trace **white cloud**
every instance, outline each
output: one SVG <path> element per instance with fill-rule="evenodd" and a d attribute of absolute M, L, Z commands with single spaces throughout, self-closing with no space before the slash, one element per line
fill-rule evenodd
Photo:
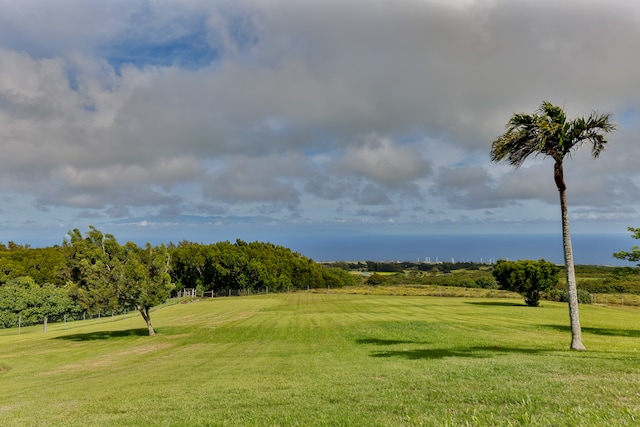
<path fill-rule="evenodd" d="M 640 188 L 637 168 L 640 107 L 640 54 L 640 7 L 631 1 L 514 2 L 505 0 L 445 2 L 441 0 L 295 2 L 290 0 L 244 0 L 236 2 L 182 1 L 151 2 L 139 1 L 90 2 L 74 0 L 1 3 L 0 9 L 0 193 L 33 199 L 40 214 L 74 217 L 218 213 L 227 215 L 266 212 L 278 218 L 335 218 L 357 221 L 357 211 L 371 213 L 370 217 L 420 222 L 416 204 L 424 204 L 443 218 L 486 218 L 486 208 L 498 219 L 507 215 L 531 218 L 546 214 L 548 206 L 557 203 L 549 163 L 534 158 L 518 170 L 489 163 L 489 148 L 513 112 L 533 112 L 543 99 L 566 106 L 569 118 L 593 110 L 612 111 L 622 130 L 610 137 L 610 146 L 597 161 L 589 159 L 588 149 L 566 161 L 569 202 L 582 212 L 609 218 L 604 211 L 640 210 Z M 382 215 L 373 215 L 370 206 L 384 206 Z M 14 209 L 8 205 L 5 216 L 12 217 Z"/>

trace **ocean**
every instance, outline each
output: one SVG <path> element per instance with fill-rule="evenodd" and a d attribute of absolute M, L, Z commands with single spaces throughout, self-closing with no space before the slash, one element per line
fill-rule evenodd
<path fill-rule="evenodd" d="M 359 235 L 339 236 L 335 235 L 298 237 L 288 236 L 273 242 L 290 248 L 319 262 L 337 261 L 427 261 L 460 262 L 465 261 L 491 263 L 498 259 L 518 260 L 523 259 L 544 259 L 559 264 L 564 264 L 561 234 L 526 234 L 412 235 L 377 235 L 363 234 Z M 633 264 L 614 258 L 612 253 L 627 250 L 639 243 L 627 234 L 573 234 L 572 241 L 575 264 L 633 266 Z"/>
<path fill-rule="evenodd" d="M 392 234 L 360 232 L 337 233 L 334 229 L 330 232 L 296 229 L 261 231 L 250 227 L 208 230 L 196 229 L 181 229 L 170 235 L 150 229 L 139 235 L 118 230 L 110 231 L 117 235 L 121 243 L 129 239 L 143 246 L 147 241 L 156 244 L 186 240 L 204 243 L 213 243 L 226 240 L 233 242 L 238 238 L 248 241 L 262 241 L 280 245 L 320 262 L 339 261 L 424 261 L 460 262 L 465 261 L 488 263 L 501 259 L 515 260 L 524 259 L 544 259 L 559 264 L 564 264 L 561 233 L 483 234 Z M 633 245 L 640 245 L 640 241 L 631 238 L 631 234 L 579 233 L 573 232 L 572 239 L 575 264 L 630 266 L 634 264 L 614 258 L 611 254 L 624 250 L 629 251 Z M 53 241 L 33 241 L 27 242 L 36 247 L 59 244 L 61 239 Z"/>

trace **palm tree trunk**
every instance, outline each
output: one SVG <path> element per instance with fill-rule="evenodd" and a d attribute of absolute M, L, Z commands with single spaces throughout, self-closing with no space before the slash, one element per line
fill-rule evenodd
<path fill-rule="evenodd" d="M 581 339 L 581 330 L 578 305 L 577 290 L 570 232 L 566 196 L 566 186 L 564 182 L 562 163 L 556 162 L 554 169 L 554 177 L 559 191 L 562 220 L 562 229 L 564 256 L 567 288 L 569 312 L 571 331 L 572 336 L 570 350 L 586 350 Z"/>

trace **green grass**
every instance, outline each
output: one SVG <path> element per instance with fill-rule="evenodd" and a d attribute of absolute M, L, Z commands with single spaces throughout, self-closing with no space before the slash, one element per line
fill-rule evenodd
<path fill-rule="evenodd" d="M 569 352 L 568 310 L 565 304 L 546 302 L 539 308 L 528 308 L 519 299 L 432 298 L 428 297 L 298 293 L 215 299 L 163 307 L 151 315 L 159 336 L 147 337 L 140 316 L 49 325 L 46 335 L 39 326 L 0 332 L 0 425 L 77 426 L 206 426 L 398 426 L 523 425 L 568 426 L 584 425 L 629 426 L 640 424 L 640 310 L 581 306 L 586 352 Z"/>

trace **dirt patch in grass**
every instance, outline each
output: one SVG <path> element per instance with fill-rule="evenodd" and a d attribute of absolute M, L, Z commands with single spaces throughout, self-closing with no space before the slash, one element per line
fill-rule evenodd
<path fill-rule="evenodd" d="M 92 370 L 100 368 L 105 368 L 110 366 L 123 356 L 132 355 L 143 355 L 167 348 L 172 345 L 168 343 L 151 343 L 153 344 L 148 344 L 137 346 L 128 350 L 118 352 L 104 355 L 100 357 L 76 363 L 67 364 L 46 372 L 43 372 L 42 375 L 52 375 L 67 372 Z"/>
<path fill-rule="evenodd" d="M 149 353 L 166 348 L 170 347 L 172 345 L 168 343 L 152 343 L 154 344 L 149 344 L 138 346 L 126 351 L 120 352 L 113 355 L 116 356 L 120 356 L 132 354 L 140 355 Z"/>
<path fill-rule="evenodd" d="M 166 340 L 171 340 L 189 337 L 189 336 L 194 335 L 191 333 L 181 333 L 183 334 L 169 335 L 163 335 L 162 337 Z"/>

